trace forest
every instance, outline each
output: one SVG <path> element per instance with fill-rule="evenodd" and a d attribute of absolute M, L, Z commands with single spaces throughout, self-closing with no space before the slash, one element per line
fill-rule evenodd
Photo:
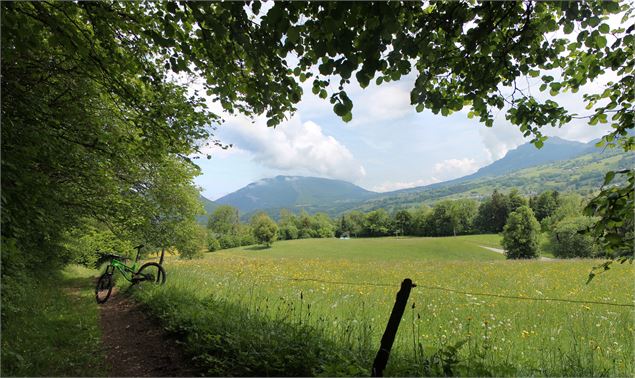
<path fill-rule="evenodd" d="M 310 214 L 305 211 L 295 214 L 285 209 L 281 210 L 277 224 L 263 212 L 254 215 L 251 222 L 241 223 L 238 209 L 228 205 L 221 205 L 210 214 L 207 229 L 207 250 L 214 251 L 261 243 L 269 245 L 276 240 L 288 240 L 314 238 L 330 238 L 402 236 L 436 237 L 481 234 L 505 233 L 505 227 L 522 206 L 529 209 L 523 233 L 528 234 L 531 228 L 538 239 L 536 248 L 527 258 L 540 256 L 539 248 L 550 255 L 562 258 L 604 257 L 610 258 L 588 232 L 595 219 L 583 214 L 586 201 L 578 194 L 549 191 L 527 198 L 514 189 L 506 194 L 496 190 L 482 202 L 470 199 L 445 200 L 435 203 L 432 207 L 425 205 L 408 209 L 403 209 L 390 213 L 383 209 L 374 210 L 369 212 L 351 211 L 333 219 L 324 213 Z M 261 231 L 263 219 L 271 227 L 268 235 L 263 237 Z"/>

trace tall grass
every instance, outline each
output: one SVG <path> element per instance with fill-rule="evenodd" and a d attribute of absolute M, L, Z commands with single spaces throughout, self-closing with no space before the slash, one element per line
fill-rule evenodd
<path fill-rule="evenodd" d="M 168 285 L 154 290 L 144 288 L 136 293 L 170 330 L 179 334 L 203 371 L 212 375 L 368 375 L 401 280 L 408 276 L 421 286 L 413 289 L 385 374 L 394 375 L 619 376 L 633 374 L 633 308 L 590 304 L 541 302 L 450 293 L 428 288 L 439 286 L 467 291 L 493 293 L 525 297 L 561 298 L 633 304 L 633 266 L 621 266 L 588 285 L 585 280 L 589 270 L 596 262 L 587 260 L 555 262 L 490 260 L 474 261 L 446 260 L 440 244 L 428 251 L 429 240 L 419 239 L 422 249 L 401 260 L 391 258 L 381 261 L 373 251 L 366 259 L 354 250 L 351 258 L 346 258 L 349 249 L 356 249 L 355 240 L 342 241 L 336 255 L 315 253 L 321 240 L 279 243 L 270 250 L 257 251 L 237 250 L 210 254 L 206 259 L 195 261 L 168 260 Z M 394 283 L 394 288 L 292 280 L 308 278 L 337 282 Z M 467 245 L 463 253 L 455 238 L 444 238 L 454 255 L 474 255 Z M 381 242 L 396 249 L 403 240 L 385 239 Z M 291 244 L 294 251 L 283 253 Z M 303 361 L 297 366 L 287 361 Z"/>
<path fill-rule="evenodd" d="M 2 351 L 1 376 L 102 376 L 106 375 L 105 359 L 101 351 L 101 334 L 99 326 L 99 313 L 94 297 L 94 271 L 79 267 L 71 266 L 60 272 L 47 272 L 22 284 L 22 295 L 14 298 L 12 302 L 6 302 L 3 295 L 2 340 Z"/>

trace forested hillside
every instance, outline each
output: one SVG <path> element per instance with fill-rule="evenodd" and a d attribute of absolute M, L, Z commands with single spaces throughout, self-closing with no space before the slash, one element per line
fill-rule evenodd
<path fill-rule="evenodd" d="M 578 193 L 585 196 L 590 196 L 597 192 L 604 179 L 604 172 L 611 170 L 623 170 L 635 166 L 635 153 L 612 149 L 600 150 L 589 144 L 556 140 L 554 146 L 569 146 L 564 152 L 558 152 L 557 147 L 548 154 L 548 159 L 557 161 L 541 164 L 531 161 L 531 156 L 538 156 L 541 151 L 528 144 L 510 152 L 507 156 L 483 168 L 475 174 L 446 182 L 415 188 L 383 193 L 374 193 L 341 181 L 304 177 L 287 178 L 283 177 L 261 180 L 220 199 L 215 202 L 231 205 L 239 209 L 244 220 L 248 219 L 258 211 L 264 211 L 276 220 L 282 208 L 297 213 L 303 210 L 312 213 L 323 212 L 335 217 L 346 211 L 355 210 L 368 211 L 383 208 L 391 211 L 402 208 L 415 207 L 423 203 L 431 204 L 442 199 L 467 198 L 481 200 L 487 196 L 495 189 L 506 191 L 514 188 L 526 195 L 535 195 L 547 190 Z M 569 159 L 560 158 L 571 155 L 577 156 Z M 514 168 L 530 165 L 530 168 Z M 205 220 L 201 217 L 201 223 L 205 224 Z"/>
<path fill-rule="evenodd" d="M 468 179 L 455 182 L 436 184 L 422 188 L 414 192 L 399 193 L 395 195 L 388 193 L 360 204 L 356 209 L 369 210 L 382 207 L 390 209 L 413 206 L 419 203 L 431 203 L 444 198 L 465 198 L 482 199 L 495 189 L 504 190 L 516 188 L 526 195 L 533 195 L 546 190 L 573 191 L 586 196 L 590 196 L 598 190 L 604 180 L 604 172 L 611 170 L 619 170 L 628 169 L 635 166 L 635 153 L 618 150 L 606 150 L 582 155 L 573 159 L 536 166 L 507 173 L 499 176 Z"/>

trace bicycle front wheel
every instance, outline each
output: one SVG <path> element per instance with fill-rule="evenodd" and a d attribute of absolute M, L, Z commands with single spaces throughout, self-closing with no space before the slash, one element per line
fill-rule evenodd
<path fill-rule="evenodd" d="M 166 274 L 164 268 L 156 262 L 151 262 L 143 265 L 136 274 L 138 282 L 150 282 L 159 285 L 163 285 L 166 281 Z"/>
<path fill-rule="evenodd" d="M 109 298 L 111 294 L 114 285 L 112 277 L 112 274 L 104 273 L 97 282 L 95 293 L 97 303 L 102 304 L 106 302 Z"/>

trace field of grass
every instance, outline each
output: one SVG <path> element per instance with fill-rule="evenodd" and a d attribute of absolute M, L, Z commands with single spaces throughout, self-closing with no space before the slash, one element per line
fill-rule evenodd
<path fill-rule="evenodd" d="M 233 256 L 249 258 L 280 259 L 278 258 L 333 260 L 374 261 L 395 261 L 448 260 L 471 261 L 502 260 L 504 256 L 500 255 L 479 247 L 481 245 L 500 248 L 500 235 L 476 235 L 452 237 L 430 237 L 426 238 L 410 237 L 365 238 L 341 240 L 336 238 L 320 239 L 305 239 L 276 242 L 273 248 L 266 248 L 262 246 L 254 246 L 238 248 L 227 251 Z"/>
<path fill-rule="evenodd" d="M 101 350 L 101 332 L 99 326 L 98 306 L 95 302 L 93 277 L 98 272 L 76 266 L 69 266 L 61 272 L 48 272 L 31 281 L 29 285 L 22 285 L 22 295 L 10 303 L 10 308 L 6 308 L 7 302 L 3 300 L 2 337 L 2 353 L 1 376 L 105 376 L 107 371 L 104 357 Z"/>
<path fill-rule="evenodd" d="M 419 285 L 412 291 L 386 371 L 386 375 L 396 375 L 621 376 L 633 374 L 634 303 L 633 298 L 635 270 L 631 264 L 619 265 L 585 285 L 589 269 L 598 262 L 591 260 L 557 261 L 505 261 L 502 255 L 482 249 L 477 245 L 498 246 L 499 237 L 494 234 L 450 238 L 319 239 L 277 242 L 269 249 L 246 247 L 207 254 L 206 259 L 188 261 L 171 259 L 166 263 L 168 284 L 155 290 L 140 290 L 136 294 L 168 329 L 183 339 L 187 350 L 204 373 L 211 375 L 368 375 L 400 283 L 406 276 Z M 626 304 L 632 307 L 611 306 L 604 304 L 526 300 L 521 298 L 558 298 L 577 301 Z M 485 296 L 478 294 L 494 294 L 519 297 L 519 299 Z M 457 293 L 446 289 L 473 293 Z"/>

